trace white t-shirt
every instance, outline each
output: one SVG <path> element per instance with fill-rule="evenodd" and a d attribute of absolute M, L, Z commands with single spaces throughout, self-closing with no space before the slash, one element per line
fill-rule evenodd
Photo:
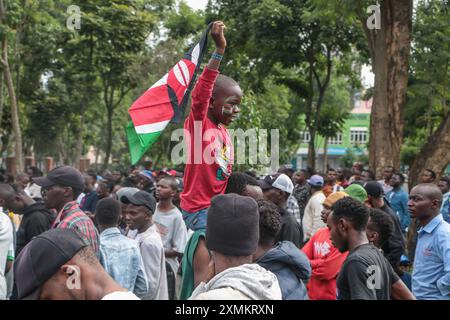
<path fill-rule="evenodd" d="M 0 300 L 6 299 L 8 290 L 5 273 L 5 269 L 7 260 L 14 260 L 13 229 L 12 223 L 9 217 L 4 213 L 0 211 Z"/>
<path fill-rule="evenodd" d="M 187 229 L 185 224 L 181 213 L 177 207 L 169 211 L 165 212 L 160 211 L 158 205 L 155 212 L 153 216 L 153 220 L 155 223 L 162 240 L 164 248 L 175 251 L 179 253 L 183 253 L 186 246 L 187 240 Z M 166 260 L 169 264 L 173 272 L 176 273 L 179 267 L 179 263 L 177 258 L 166 258 Z"/>
<path fill-rule="evenodd" d="M 129 291 L 125 292 L 126 291 L 117 291 L 108 294 L 101 299 L 102 300 L 141 300 L 136 295 Z"/>
<path fill-rule="evenodd" d="M 168 289 L 164 249 L 161 238 L 158 232 L 155 224 L 151 225 L 145 232 L 139 233 L 134 238 L 138 243 L 142 257 L 146 275 L 147 277 L 149 290 L 147 295 L 143 297 L 143 300 L 168 300 Z M 128 234 L 129 238 L 130 234 Z"/>

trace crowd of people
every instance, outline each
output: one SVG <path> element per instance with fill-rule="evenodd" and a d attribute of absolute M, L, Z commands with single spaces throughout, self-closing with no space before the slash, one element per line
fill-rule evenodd
<path fill-rule="evenodd" d="M 32 167 L 14 177 L 0 176 L 0 299 L 153 300 L 355 300 L 412 300 L 417 299 L 450 300 L 450 177 L 442 177 L 438 182 L 433 171 L 425 170 L 420 183 L 409 191 L 403 174 L 388 166 L 383 172 L 384 178 L 377 182 L 372 171 L 357 163 L 349 170 L 328 168 L 326 173 L 319 174 L 308 168 L 296 171 L 286 166 L 271 175 L 259 176 L 253 171 L 232 172 L 233 150 L 226 125 L 230 124 L 238 113 L 242 92 L 237 82 L 219 73 L 220 62 L 226 46 L 222 22 L 214 22 L 211 32 L 216 48 L 193 91 L 191 112 L 185 122 L 185 129 L 194 133 L 196 120 L 202 122 L 202 130 L 215 129 L 213 139 L 200 144 L 201 154 L 208 148 L 217 160 L 211 163 L 193 161 L 196 156 L 192 151 L 183 172 L 174 170 L 156 170 L 150 162 L 124 173 L 118 171 L 82 172 L 71 166 L 58 166 L 44 176 L 38 168 Z M 190 141 L 189 146 L 195 149 L 196 141 Z"/>

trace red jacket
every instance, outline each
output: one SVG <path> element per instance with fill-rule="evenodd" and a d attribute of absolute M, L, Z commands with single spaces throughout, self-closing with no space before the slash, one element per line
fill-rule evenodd
<path fill-rule="evenodd" d="M 302 249 L 310 260 L 312 270 L 312 274 L 309 282 L 307 286 L 309 298 L 312 300 L 336 300 L 336 279 L 342 265 L 348 254 L 348 252 L 344 253 L 340 253 L 338 249 L 332 245 L 330 238 L 330 230 L 326 227 L 318 230 Z"/>

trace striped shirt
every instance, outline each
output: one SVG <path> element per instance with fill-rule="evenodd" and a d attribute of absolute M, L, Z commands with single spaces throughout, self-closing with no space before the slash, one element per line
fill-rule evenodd
<path fill-rule="evenodd" d="M 98 232 L 94 225 L 92 221 L 80 208 L 76 201 L 73 201 L 66 204 L 57 216 L 51 228 L 62 228 L 73 229 L 77 231 L 87 239 L 90 243 L 95 253 L 98 253 L 99 247 Z"/>

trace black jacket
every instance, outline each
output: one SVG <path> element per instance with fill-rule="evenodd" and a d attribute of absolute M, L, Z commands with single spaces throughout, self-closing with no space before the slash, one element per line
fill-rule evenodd
<path fill-rule="evenodd" d="M 405 253 L 405 242 L 402 231 L 400 221 L 397 215 L 393 211 L 390 207 L 387 201 L 385 199 L 385 205 L 382 207 L 380 209 L 389 214 L 392 218 L 394 222 L 394 229 L 393 233 L 387 242 L 383 244 L 382 249 L 386 258 L 390 263 L 394 270 L 397 270 L 400 260 L 401 256 Z"/>
<path fill-rule="evenodd" d="M 29 206 L 24 209 L 22 220 L 18 229 L 17 232 L 16 257 L 24 247 L 30 242 L 32 238 L 50 229 L 53 221 L 55 217 L 53 213 L 49 210 L 45 208 L 44 204 L 40 202 L 37 202 Z"/>
<path fill-rule="evenodd" d="M 293 215 L 284 209 L 278 209 L 282 217 L 282 226 L 280 231 L 276 238 L 276 242 L 283 241 L 291 241 L 297 248 L 301 248 L 303 245 L 303 232 L 302 228 Z"/>

